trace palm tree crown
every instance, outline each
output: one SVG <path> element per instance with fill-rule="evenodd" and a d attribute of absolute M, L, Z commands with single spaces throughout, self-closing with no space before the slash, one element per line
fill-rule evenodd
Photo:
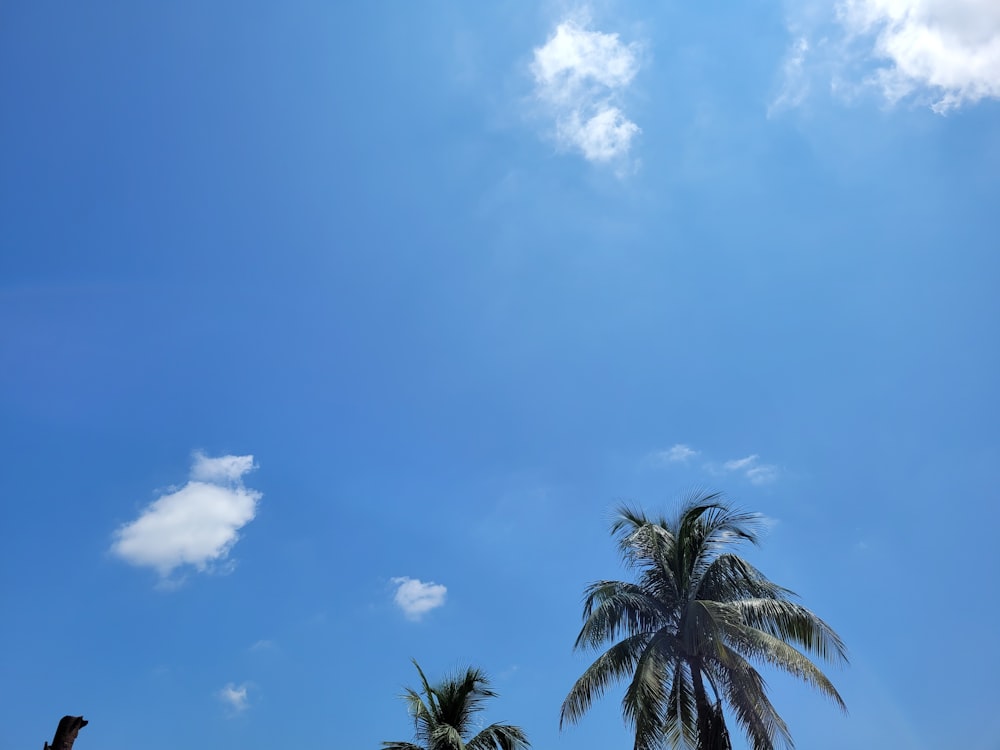
<path fill-rule="evenodd" d="M 473 736 L 469 736 L 474 729 L 473 720 L 476 713 L 482 710 L 484 701 L 497 695 L 489 686 L 488 678 L 481 670 L 471 667 L 448 677 L 437 685 L 431 686 L 419 665 L 413 660 L 421 681 L 421 691 L 407 688 L 403 697 L 414 720 L 416 743 L 404 742 L 382 742 L 384 750 L 528 750 L 530 745 L 521 727 L 498 723 L 487 726 Z"/>
<path fill-rule="evenodd" d="M 745 540 L 757 545 L 760 516 L 734 509 L 717 494 L 705 494 L 688 500 L 674 519 L 650 518 L 637 509 L 623 506 L 611 528 L 626 565 L 637 573 L 637 582 L 597 581 L 585 590 L 583 624 L 574 648 L 599 648 L 612 643 L 575 683 L 561 707 L 561 723 L 576 722 L 613 682 L 631 678 L 623 699 L 623 714 L 635 732 L 635 750 L 657 750 L 681 747 L 702 750 L 728 750 L 731 746 L 723 712 L 724 704 L 745 732 L 754 750 L 772 750 L 777 744 L 794 747 L 788 728 L 767 698 L 764 681 L 753 663 L 776 666 L 816 687 L 846 711 L 846 705 L 828 678 L 801 651 L 810 652 L 821 658 L 846 663 L 846 648 L 837 634 L 812 612 L 793 601 L 794 593 L 769 581 L 762 573 L 729 549 Z"/>

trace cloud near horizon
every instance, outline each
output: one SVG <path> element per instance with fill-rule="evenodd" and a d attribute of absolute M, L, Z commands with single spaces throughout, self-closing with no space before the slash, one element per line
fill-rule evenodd
<path fill-rule="evenodd" d="M 865 87 L 874 87 L 890 105 L 908 99 L 926 103 L 940 115 L 985 99 L 1000 99 L 1000 4 L 994 0 L 835 0 L 825 4 L 824 12 L 805 12 L 808 22 L 793 20 L 789 24 L 796 37 L 785 60 L 783 88 L 769 111 L 798 106 L 809 92 L 811 76 L 820 69 L 829 74 L 831 88 L 848 96 Z M 795 6 L 795 12 L 803 13 L 802 6 Z M 817 17 L 825 17 L 826 21 L 819 24 Z"/>
<path fill-rule="evenodd" d="M 446 598 L 447 590 L 446 586 L 432 582 L 425 582 L 405 576 L 393 578 L 389 581 L 397 586 L 394 596 L 394 601 L 408 619 L 416 621 L 421 619 L 427 612 L 444 605 Z"/>
<path fill-rule="evenodd" d="M 634 137 L 640 132 L 640 127 L 626 116 L 620 106 L 622 94 L 631 83 L 639 68 L 638 44 L 622 44 L 618 34 L 589 30 L 586 18 L 568 17 L 559 23 L 544 45 L 535 49 L 531 69 L 535 84 L 535 97 L 554 121 L 556 142 L 562 147 L 580 152 L 589 162 L 605 163 L 621 159 L 628 154 Z"/>
<path fill-rule="evenodd" d="M 255 517 L 258 502 L 263 495 L 242 485 L 242 477 L 254 468 L 253 455 L 210 458 L 201 453 L 195 453 L 189 480 L 184 486 L 165 493 L 146 507 L 136 520 L 123 525 L 115 531 L 111 552 L 131 565 L 154 568 L 165 581 L 179 566 L 190 565 L 200 572 L 209 569 L 211 564 L 226 558 L 239 537 L 238 531 Z"/>

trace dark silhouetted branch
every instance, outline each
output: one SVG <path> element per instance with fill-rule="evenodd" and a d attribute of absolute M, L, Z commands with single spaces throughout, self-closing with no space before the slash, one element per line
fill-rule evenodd
<path fill-rule="evenodd" d="M 72 750 L 75 741 L 80 729 L 89 723 L 81 716 L 71 716 L 67 715 L 62 718 L 59 723 L 53 740 L 51 744 L 45 742 L 44 750 Z"/>

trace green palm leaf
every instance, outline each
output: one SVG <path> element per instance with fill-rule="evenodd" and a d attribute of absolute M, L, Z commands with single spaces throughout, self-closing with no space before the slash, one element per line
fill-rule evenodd
<path fill-rule="evenodd" d="M 530 746 L 525 733 L 519 727 L 503 724 L 492 724 L 481 731 L 466 744 L 467 750 L 521 750 Z"/>
<path fill-rule="evenodd" d="M 601 696 L 610 685 L 623 679 L 634 671 L 651 637 L 646 634 L 639 634 L 625 639 L 614 645 L 592 663 L 576 682 L 564 701 L 561 709 L 560 726 L 567 722 L 572 723 L 578 721 L 590 707 L 595 699 Z"/>
<path fill-rule="evenodd" d="M 696 747 L 698 739 L 697 707 L 688 664 L 682 659 L 676 658 L 673 668 L 673 676 L 670 688 L 664 725 L 664 740 L 669 747 Z"/>

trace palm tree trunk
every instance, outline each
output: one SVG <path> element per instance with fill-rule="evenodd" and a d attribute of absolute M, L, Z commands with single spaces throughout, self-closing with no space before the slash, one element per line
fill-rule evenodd
<path fill-rule="evenodd" d="M 709 701 L 703 681 L 700 660 L 695 660 L 690 664 L 694 690 L 697 715 L 698 733 L 698 741 L 697 750 L 732 750 L 718 695 L 714 705 Z"/>
<path fill-rule="evenodd" d="M 708 700 L 702 677 L 700 660 L 696 659 L 691 662 L 690 666 L 694 691 L 698 730 L 698 745 L 697 750 L 712 750 L 708 743 L 711 733 L 711 705 Z"/>

